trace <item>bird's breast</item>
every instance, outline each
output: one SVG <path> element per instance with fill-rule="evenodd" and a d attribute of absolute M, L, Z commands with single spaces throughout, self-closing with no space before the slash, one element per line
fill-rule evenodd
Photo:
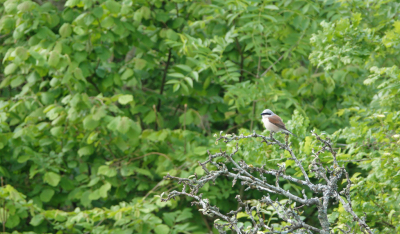
<path fill-rule="evenodd" d="M 264 118 L 262 118 L 262 120 L 266 129 L 273 132 L 279 132 L 281 129 L 280 128 L 269 121 L 268 117 Z"/>

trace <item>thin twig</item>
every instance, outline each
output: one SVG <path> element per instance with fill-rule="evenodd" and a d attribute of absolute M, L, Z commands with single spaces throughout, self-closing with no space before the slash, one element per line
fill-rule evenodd
<path fill-rule="evenodd" d="M 165 83 L 166 78 L 168 69 L 169 67 L 172 55 L 172 49 L 169 49 L 168 57 L 167 62 L 164 69 L 162 81 L 161 83 L 160 94 L 161 95 L 163 94 Z M 159 113 L 161 106 L 161 96 L 158 101 L 157 110 Z"/>
<path fill-rule="evenodd" d="M 3 215 L 2 219 L 3 231 L 5 234 L 5 226 L 7 219 L 7 214 L 5 204 L 5 199 L 3 199 Z M 1 179 L 1 187 L 4 188 L 4 182 L 3 177 L 0 177 Z"/>
<path fill-rule="evenodd" d="M 155 114 L 155 130 L 158 130 L 158 124 L 159 126 L 158 121 L 157 110 L 155 105 L 153 105 L 153 110 Z"/>
<path fill-rule="evenodd" d="M 199 205 L 203 215 L 221 218 L 223 222 L 213 222 L 216 229 L 222 233 L 227 233 L 223 230 L 227 227 L 237 233 L 255 233 L 268 231 L 264 233 L 292 233 L 299 229 L 299 232 L 330 234 L 330 225 L 328 217 L 329 200 L 333 198 L 340 202 L 348 213 L 359 223 L 362 231 L 372 233 L 364 218 L 359 218 L 352 209 L 350 194 L 351 181 L 345 169 L 338 166 L 336 159 L 336 153 L 329 138 L 323 139 L 313 131 L 313 134 L 322 145 L 316 153 L 313 149 L 313 159 L 309 167 L 310 171 L 315 173 L 315 177 L 325 179 L 320 183 L 312 183 L 301 161 L 295 155 L 287 136 L 284 143 L 274 138 L 272 134 L 268 137 L 254 133 L 247 135 L 224 134 L 220 132 L 219 136 L 215 136 L 217 144 L 220 140 L 225 143 L 236 142 L 236 146 L 231 153 L 221 150 L 213 155 L 208 151 L 209 156 L 207 160 L 199 163 L 206 174 L 200 178 L 196 174 L 187 178 L 180 178 L 167 174 L 164 179 L 174 180 L 183 185 L 182 191 L 171 191 L 165 199 L 161 194 L 161 201 L 167 201 L 183 195 L 196 199 L 192 204 Z M 245 191 L 252 189 L 260 191 L 266 195 L 256 201 L 261 204 L 266 204 L 271 206 L 282 220 L 288 224 L 278 231 L 268 226 L 271 220 L 265 221 L 258 205 L 250 206 L 248 202 L 243 202 L 240 195 L 236 196 L 239 206 L 237 210 L 233 210 L 223 215 L 216 206 L 212 206 L 207 198 L 203 198 L 201 194 L 197 195 L 202 187 L 207 183 L 214 182 L 220 177 L 232 178 L 232 188 L 239 180 Z M 268 145 L 276 145 L 290 154 L 292 159 L 303 174 L 304 179 L 285 174 L 286 166 L 278 165 L 279 170 L 271 169 L 249 165 L 244 160 L 236 161 L 234 157 L 239 150 L 239 142 L 250 138 L 257 138 Z M 312 226 L 304 222 L 301 217 L 302 209 L 306 206 L 313 206 L 317 208 L 321 229 Z M 308 197 L 303 188 L 302 197 L 280 187 L 279 178 L 310 188 L 315 197 Z M 237 213 L 244 208 L 252 224 L 250 231 L 246 231 L 238 225 Z M 326 167 L 320 162 L 319 155 L 324 152 L 331 152 L 333 159 L 333 165 Z M 348 184 L 342 192 L 345 196 L 348 202 L 341 198 L 337 189 L 343 175 L 345 174 Z M 270 193 L 279 195 L 289 199 L 284 203 L 271 200 L 269 196 Z M 276 178 L 275 182 L 270 183 L 263 174 L 272 175 Z M 205 165 L 210 165 L 216 170 L 212 170 Z M 225 162 L 217 159 L 225 157 Z M 292 205 L 293 201 L 302 205 Z M 253 176 L 258 171 L 259 177 Z"/>
<path fill-rule="evenodd" d="M 184 107 L 184 133 L 186 130 L 186 121 L 187 109 L 187 105 L 185 102 Z M 184 136 L 184 154 L 186 154 L 186 136 Z"/>
<path fill-rule="evenodd" d="M 257 102 L 253 101 L 252 110 L 252 116 L 251 120 L 250 131 L 253 131 L 253 124 L 255 117 L 255 105 L 256 103 Z"/>
<path fill-rule="evenodd" d="M 172 161 L 171 158 L 170 158 L 165 154 L 157 152 L 151 152 L 149 153 L 148 153 L 144 155 L 130 159 L 128 162 L 129 163 L 138 159 L 140 159 L 150 155 L 159 155 L 164 157 L 170 161 Z"/>
<path fill-rule="evenodd" d="M 104 221 L 106 220 L 104 219 L 103 219 L 97 223 L 93 228 L 92 230 L 97 227 Z M 92 231 L 88 231 L 86 232 L 84 233 L 87 234 L 88 234 Z"/>

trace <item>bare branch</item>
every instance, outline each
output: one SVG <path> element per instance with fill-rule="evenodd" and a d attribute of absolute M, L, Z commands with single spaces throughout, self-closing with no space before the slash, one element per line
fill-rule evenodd
<path fill-rule="evenodd" d="M 341 203 L 347 212 L 351 214 L 359 224 L 362 230 L 372 234 L 370 229 L 363 218 L 359 218 L 352 209 L 350 193 L 351 182 L 345 169 L 339 166 L 336 159 L 336 153 L 329 138 L 323 139 L 316 133 L 312 133 L 322 145 L 316 153 L 313 149 L 312 161 L 309 165 L 309 172 L 313 172 L 316 178 L 322 178 L 324 183 L 312 183 L 302 163 L 296 156 L 287 137 L 285 142 L 281 142 L 273 137 L 272 133 L 269 138 L 255 133 L 239 136 L 227 134 L 223 135 L 221 131 L 216 140 L 226 143 L 251 138 L 261 138 L 261 142 L 271 145 L 278 145 L 280 149 L 286 150 L 291 155 L 291 159 L 295 161 L 296 165 L 301 171 L 304 179 L 286 174 L 285 166 L 277 165 L 278 169 L 265 168 L 265 166 L 257 167 L 248 164 L 243 160 L 235 161 L 234 156 L 239 150 L 238 142 L 232 152 L 222 151 L 212 154 L 208 151 L 209 156 L 207 160 L 198 164 L 205 170 L 205 175 L 200 178 L 196 174 L 187 178 L 179 178 L 168 174 L 163 178 L 174 180 L 183 185 L 182 191 L 173 191 L 165 198 L 161 196 L 162 201 L 167 201 L 181 195 L 190 197 L 194 199 L 192 203 L 201 207 L 200 211 L 205 215 L 218 218 L 214 223 L 215 228 L 221 233 L 226 233 L 227 228 L 233 230 L 237 233 L 252 234 L 261 233 L 314 233 L 331 234 L 330 225 L 328 218 L 328 210 L 331 198 Z M 232 210 L 226 214 L 221 213 L 218 207 L 212 206 L 207 198 L 202 198 L 203 194 L 197 195 L 202 187 L 207 183 L 211 182 L 215 184 L 218 177 L 232 178 L 232 188 L 239 180 L 246 190 L 257 190 L 266 193 L 261 199 L 249 201 L 242 201 L 240 195 L 235 196 L 240 207 L 236 210 Z M 266 205 L 275 210 L 276 214 L 289 225 L 276 230 L 265 221 L 262 214 Z M 306 206 L 314 206 L 318 211 L 318 218 L 322 229 L 306 224 L 301 218 L 302 209 Z M 280 178 L 308 188 L 315 194 L 308 198 L 303 188 L 302 197 L 280 187 L 279 182 Z M 245 230 L 239 223 L 237 216 L 243 209 L 253 225 Z M 322 152 L 330 152 L 334 162 L 330 167 L 324 166 L 319 157 Z M 339 181 L 344 174 L 347 179 L 347 187 L 339 193 L 346 197 L 347 202 L 339 195 L 338 188 Z M 269 194 L 276 194 L 288 199 L 285 204 L 271 199 Z M 264 175 L 271 175 L 276 178 L 274 182 L 269 182 Z M 219 162 L 218 158 L 226 158 L 225 162 Z M 215 170 L 211 170 L 207 165 L 212 165 Z M 302 205 L 296 207 L 297 202 Z M 343 232 L 348 234 L 348 231 L 341 230 Z M 258 176 L 253 175 L 258 172 Z"/>

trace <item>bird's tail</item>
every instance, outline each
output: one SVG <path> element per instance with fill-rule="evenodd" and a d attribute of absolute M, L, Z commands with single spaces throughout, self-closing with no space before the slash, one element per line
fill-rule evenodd
<path fill-rule="evenodd" d="M 289 131 L 290 130 L 285 129 L 286 132 L 289 133 L 297 138 L 300 138 L 298 136 Z"/>

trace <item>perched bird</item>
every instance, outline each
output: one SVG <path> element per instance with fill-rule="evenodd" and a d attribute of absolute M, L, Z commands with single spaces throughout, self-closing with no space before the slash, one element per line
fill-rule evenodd
<path fill-rule="evenodd" d="M 293 133 L 286 129 L 285 125 L 280 117 L 274 113 L 270 110 L 269 109 L 265 109 L 261 114 L 262 118 L 262 122 L 264 123 L 265 128 L 271 132 L 271 133 L 274 132 L 275 133 L 281 131 L 287 134 L 289 133 L 297 137 L 297 136 L 293 134 Z"/>

